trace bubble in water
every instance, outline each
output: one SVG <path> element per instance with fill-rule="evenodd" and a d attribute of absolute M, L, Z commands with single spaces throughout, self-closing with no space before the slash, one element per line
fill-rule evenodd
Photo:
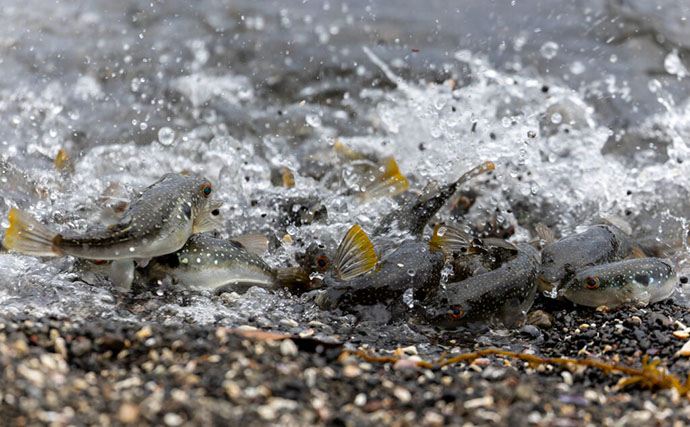
<path fill-rule="evenodd" d="M 408 269 L 407 272 L 408 275 L 412 277 L 414 277 L 416 275 L 416 271 L 413 269 Z"/>
<path fill-rule="evenodd" d="M 131 252 L 135 252 L 136 248 L 134 247 L 129 247 L 129 251 Z"/>
<path fill-rule="evenodd" d="M 688 71 L 682 62 L 680 58 L 676 49 L 673 49 L 666 57 L 664 61 L 664 67 L 667 73 L 674 75 L 681 79 L 688 75 Z"/>
<path fill-rule="evenodd" d="M 563 118 L 561 114 L 558 112 L 556 112 L 551 115 L 550 119 L 553 124 L 559 124 L 561 123 Z"/>
<path fill-rule="evenodd" d="M 662 88 L 661 82 L 660 81 L 656 79 L 653 79 L 648 82 L 648 87 L 650 91 L 650 92 L 655 93 L 660 89 Z"/>
<path fill-rule="evenodd" d="M 445 232 L 446 234 L 447 228 L 445 227 L 439 227 L 437 231 L 436 230 L 436 234 L 440 237 L 444 236 Z"/>
<path fill-rule="evenodd" d="M 584 65 L 580 61 L 576 61 L 571 64 L 570 68 L 570 72 L 575 75 L 577 75 L 582 74 L 585 70 L 586 69 Z"/>
<path fill-rule="evenodd" d="M 512 120 L 508 117 L 504 116 L 501 120 L 501 123 L 504 128 L 509 128 L 511 125 L 512 124 Z"/>
<path fill-rule="evenodd" d="M 554 58 L 557 54 L 559 49 L 559 45 L 556 43 L 552 41 L 548 41 L 541 46 L 540 51 L 541 55 L 546 59 L 550 59 Z"/>
<path fill-rule="evenodd" d="M 171 145 L 173 142 L 175 137 L 175 133 L 174 130 L 168 127 L 161 127 L 158 132 L 158 142 L 161 144 L 165 146 Z"/>

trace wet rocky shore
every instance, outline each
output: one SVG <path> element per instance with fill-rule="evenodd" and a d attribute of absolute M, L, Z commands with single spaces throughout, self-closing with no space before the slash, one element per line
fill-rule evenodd
<path fill-rule="evenodd" d="M 429 338 L 430 345 L 411 342 L 384 342 L 370 326 L 354 324 L 349 330 L 335 330 L 317 321 L 305 325 L 287 321 L 268 329 L 248 325 L 230 328 L 186 324 L 174 327 L 151 324 L 138 325 L 110 320 L 78 321 L 17 316 L 0 318 L 0 414 L 13 425 L 185 425 L 257 425 L 278 423 L 282 425 L 439 425 L 446 424 L 551 425 L 683 425 L 690 422 L 688 398 L 674 389 L 648 390 L 638 384 L 620 387 L 626 376 L 614 372 L 607 374 L 593 368 L 534 365 L 510 357 L 488 356 L 444 367 L 418 368 L 416 360 L 436 361 L 444 350 L 447 357 L 491 347 L 546 357 L 590 358 L 640 368 L 644 354 L 684 382 L 690 363 L 687 357 L 677 354 L 686 340 L 690 314 L 670 301 L 642 309 L 626 308 L 614 311 L 574 310 L 572 306 L 539 299 L 536 306 L 554 317 L 513 331 L 442 331 L 406 325 Z M 359 348 L 381 355 L 404 359 L 395 363 L 368 362 L 345 351 Z"/>

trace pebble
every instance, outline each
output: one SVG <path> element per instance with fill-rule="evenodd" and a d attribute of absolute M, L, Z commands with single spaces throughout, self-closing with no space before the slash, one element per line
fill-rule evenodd
<path fill-rule="evenodd" d="M 172 427 L 176 427 L 182 425 L 184 421 L 184 419 L 179 415 L 175 413 L 167 413 L 163 418 L 164 423 L 168 426 Z"/>
<path fill-rule="evenodd" d="M 296 345 L 293 340 L 289 339 L 286 339 L 281 341 L 280 347 L 280 351 L 283 356 L 287 356 L 292 357 L 296 356 L 298 353 L 298 349 Z"/>
<path fill-rule="evenodd" d="M 92 345 L 91 340 L 87 338 L 77 339 L 71 342 L 70 349 L 73 356 L 79 357 L 91 351 Z"/>
<path fill-rule="evenodd" d="M 403 403 L 408 403 L 411 399 L 411 394 L 409 390 L 408 389 L 401 386 L 396 386 L 393 390 L 393 394 Z"/>
<path fill-rule="evenodd" d="M 118 417 L 120 422 L 124 424 L 132 424 L 137 422 L 139 418 L 140 414 L 140 408 L 136 405 L 128 402 L 124 402 L 120 407 L 118 413 Z"/>
<path fill-rule="evenodd" d="M 678 331 L 674 331 L 673 334 L 676 337 L 681 339 L 685 339 L 689 337 L 690 337 L 690 332 L 687 330 L 682 330 Z"/>
<path fill-rule="evenodd" d="M 367 402 L 367 396 L 363 393 L 359 393 L 355 398 L 353 403 L 357 406 L 360 407 L 364 406 Z"/>
<path fill-rule="evenodd" d="M 353 378 L 358 377 L 360 376 L 362 372 L 360 368 L 355 365 L 347 365 L 343 367 L 343 375 L 348 378 Z"/>
<path fill-rule="evenodd" d="M 146 326 L 141 329 L 135 333 L 135 338 L 139 340 L 140 341 L 144 341 L 152 336 L 152 330 L 150 326 Z"/>
<path fill-rule="evenodd" d="M 482 407 L 490 407 L 494 405 L 494 400 L 492 396 L 483 396 L 485 397 L 477 398 L 465 401 L 464 404 L 465 409 L 474 409 Z"/>
<path fill-rule="evenodd" d="M 687 341 L 676 354 L 678 356 L 690 356 L 690 341 Z"/>

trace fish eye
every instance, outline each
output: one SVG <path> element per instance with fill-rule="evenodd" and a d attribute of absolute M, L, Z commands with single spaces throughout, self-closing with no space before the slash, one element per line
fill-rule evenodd
<path fill-rule="evenodd" d="M 585 286 L 589 289 L 595 289 L 597 288 L 599 284 L 599 280 L 596 278 L 587 278 L 585 281 Z"/>
<path fill-rule="evenodd" d="M 328 264 L 328 260 L 325 256 L 321 255 L 316 258 L 316 265 L 318 270 L 323 271 L 327 268 Z"/>
<path fill-rule="evenodd" d="M 463 317 L 465 313 L 463 309 L 459 306 L 451 306 L 450 309 L 451 313 L 451 317 L 454 319 L 459 319 Z"/>
<path fill-rule="evenodd" d="M 212 187 L 210 183 L 205 183 L 202 187 L 202 193 L 206 198 L 209 197 L 212 191 Z"/>

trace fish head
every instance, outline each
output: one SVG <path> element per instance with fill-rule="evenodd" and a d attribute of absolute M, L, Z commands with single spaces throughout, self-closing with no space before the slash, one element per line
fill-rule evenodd
<path fill-rule="evenodd" d="M 333 266 L 337 244 L 335 240 L 322 236 L 318 242 L 314 242 L 308 246 L 304 252 L 296 254 L 296 260 L 300 267 L 311 274 L 324 275 L 333 269 Z"/>
<path fill-rule="evenodd" d="M 454 298 L 446 289 L 436 294 L 434 298 L 425 306 L 425 317 L 429 323 L 442 327 L 453 327 L 465 324 L 472 317 L 472 308 L 469 302 L 456 296 Z"/>
<path fill-rule="evenodd" d="M 206 178 L 189 174 L 167 174 L 158 182 L 167 192 L 167 201 L 161 198 L 161 202 L 171 203 L 172 205 L 168 212 L 167 222 L 177 230 L 188 230 L 194 233 L 210 231 L 220 226 L 218 220 L 219 212 L 222 202 L 212 199 L 213 187 L 212 183 Z"/>
<path fill-rule="evenodd" d="M 653 258 L 642 258 L 599 265 L 581 270 L 563 287 L 561 294 L 569 300 L 577 304 L 593 307 L 604 305 L 611 307 L 627 303 L 632 303 L 645 305 L 660 299 L 657 295 L 668 292 L 669 287 L 671 292 L 675 284 L 675 275 L 671 266 L 667 263 L 661 260 Z"/>

